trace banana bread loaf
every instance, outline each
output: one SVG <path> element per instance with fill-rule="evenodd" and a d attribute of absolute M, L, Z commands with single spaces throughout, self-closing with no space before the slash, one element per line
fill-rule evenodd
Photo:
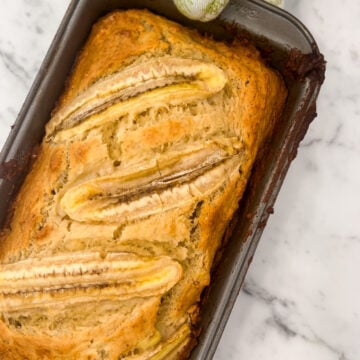
<path fill-rule="evenodd" d="M 0 244 L 0 359 L 12 360 L 65 359 L 184 359 L 196 342 L 193 327 L 198 317 L 200 294 L 209 283 L 212 263 L 228 224 L 237 208 L 258 152 L 280 114 L 287 93 L 279 74 L 267 66 L 254 48 L 236 42 L 230 45 L 210 39 L 145 10 L 127 10 L 110 13 L 96 23 L 78 58 L 65 90 L 48 124 L 39 155 L 17 196 L 10 226 L 2 232 Z"/>

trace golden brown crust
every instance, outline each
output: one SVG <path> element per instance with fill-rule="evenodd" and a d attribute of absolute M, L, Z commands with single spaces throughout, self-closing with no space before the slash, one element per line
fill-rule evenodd
<path fill-rule="evenodd" d="M 286 96 L 286 90 L 278 74 L 265 65 L 255 48 L 235 43 L 231 46 L 207 38 L 147 11 L 130 10 L 113 12 L 100 20 L 95 26 L 78 59 L 68 85 L 49 123 L 39 156 L 17 198 L 10 230 L 2 235 L 0 249 L 2 279 L 0 283 L 0 359 L 183 359 L 195 343 L 192 331 L 202 290 L 208 285 L 214 257 L 245 188 L 256 154 L 279 116 Z M 120 280 L 122 274 L 128 274 L 128 281 Z"/>

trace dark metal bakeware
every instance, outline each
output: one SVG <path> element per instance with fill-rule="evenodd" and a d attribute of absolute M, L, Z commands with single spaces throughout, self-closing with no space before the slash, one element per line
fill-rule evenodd
<path fill-rule="evenodd" d="M 180 14 L 169 0 L 73 0 L 68 9 L 9 136 L 0 155 L 0 226 L 4 224 L 13 199 L 26 174 L 37 144 L 39 144 L 44 134 L 44 126 L 50 118 L 50 114 L 62 92 L 77 54 L 97 19 L 112 10 L 122 8 L 147 8 L 161 15 L 219 39 L 230 40 L 236 37 L 248 39 L 256 45 L 271 65 L 283 75 L 289 91 L 286 107 L 272 137 L 256 163 L 245 194 L 232 224 L 231 234 L 223 247 L 212 276 L 212 283 L 203 296 L 203 302 L 198 343 L 191 355 L 192 360 L 208 360 L 212 358 L 243 281 L 248 268 L 269 215 L 273 210 L 273 205 L 290 163 L 296 155 L 297 149 L 311 121 L 316 115 L 316 99 L 323 80 L 325 67 L 323 59 L 313 38 L 307 29 L 296 19 L 284 11 L 266 3 L 261 0 L 231 0 L 229 5 L 217 19 L 208 23 L 202 23 L 190 20 Z"/>

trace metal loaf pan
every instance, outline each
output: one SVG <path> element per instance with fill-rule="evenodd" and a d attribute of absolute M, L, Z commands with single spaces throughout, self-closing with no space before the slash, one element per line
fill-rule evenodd
<path fill-rule="evenodd" d="M 86 40 L 92 26 L 98 18 L 115 9 L 124 8 L 147 8 L 159 14 L 213 36 L 219 39 L 230 40 L 236 36 L 249 38 L 260 50 L 272 66 L 282 73 L 288 86 L 289 94 L 283 117 L 279 122 L 272 137 L 255 165 L 245 194 L 233 223 L 231 234 L 228 238 L 213 272 L 211 285 L 204 294 L 201 317 L 199 343 L 192 353 L 191 360 L 207 360 L 212 358 L 243 281 L 262 232 L 288 168 L 311 121 L 316 115 L 315 103 L 324 75 L 324 61 L 311 35 L 301 23 L 286 12 L 260 0 L 233 0 L 217 20 L 207 23 L 201 23 L 189 20 L 182 16 L 169 0 L 97 0 L 73 0 L 68 9 L 0 156 L 0 227 L 4 223 L 14 197 L 23 180 L 30 163 L 34 148 L 40 143 L 44 133 L 44 125 L 49 120 L 51 111 L 63 89 L 77 54 Z"/>

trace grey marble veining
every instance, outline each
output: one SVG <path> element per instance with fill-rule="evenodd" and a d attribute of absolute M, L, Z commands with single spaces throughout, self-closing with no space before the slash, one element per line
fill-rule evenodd
<path fill-rule="evenodd" d="M 248 274 L 244 287 L 237 300 L 215 356 L 216 360 L 246 359 L 257 360 L 301 360 L 305 359 L 328 360 L 360 360 L 360 282 L 357 277 L 360 272 L 360 189 L 360 41 L 360 27 L 358 21 L 360 14 L 360 2 L 348 0 L 340 2 L 321 0 L 285 0 L 285 9 L 299 18 L 311 31 L 328 62 L 326 80 L 318 100 L 318 115 L 302 143 L 297 158 L 293 163 L 277 200 L 274 214 L 269 221 Z M 69 2 L 61 0 L 4 0 L 0 3 L 6 11 L 0 12 L 0 148 L 4 142 L 29 89 Z"/>
<path fill-rule="evenodd" d="M 37 0 L 1 0 L 2 9 L 0 17 L 0 72 L 1 76 L 0 87 L 0 149 L 5 141 L 10 127 L 15 121 L 22 104 L 31 86 L 35 76 L 48 49 L 63 16 L 69 2 L 56 0 L 55 1 Z"/>
<path fill-rule="evenodd" d="M 328 62 L 325 82 L 318 100 L 318 116 L 311 126 L 299 150 L 298 156 L 292 165 L 275 206 L 275 213 L 266 228 L 247 278 L 244 288 L 238 299 L 216 355 L 217 360 L 227 359 L 231 348 L 232 359 L 321 359 L 356 360 L 360 358 L 360 284 L 357 278 L 360 268 L 360 224 L 359 185 L 360 108 L 359 27 L 356 20 L 360 12 L 360 3 L 347 1 L 341 3 L 322 0 L 308 1 L 288 1 L 284 7 L 305 23 L 317 41 Z"/>

